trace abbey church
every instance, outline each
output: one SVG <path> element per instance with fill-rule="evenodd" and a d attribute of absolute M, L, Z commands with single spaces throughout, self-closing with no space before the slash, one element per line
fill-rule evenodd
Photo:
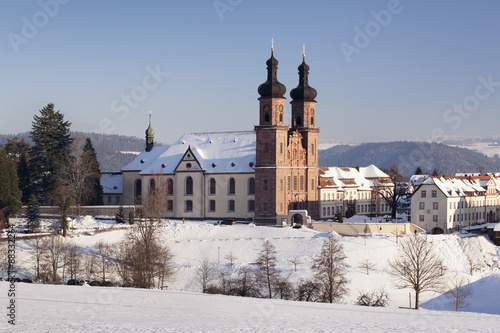
<path fill-rule="evenodd" d="M 126 205 L 145 205 L 151 198 L 151 194 L 160 192 L 164 198 L 162 216 L 173 218 L 204 219 L 225 219 L 229 218 L 251 220 L 260 225 L 273 225 L 288 222 L 332 217 L 339 212 L 345 213 L 350 199 L 352 203 L 364 189 L 367 193 L 362 197 L 368 201 L 364 208 L 366 212 L 375 210 L 381 214 L 384 207 L 371 199 L 372 190 L 365 183 L 387 184 L 388 176 L 375 167 L 352 170 L 318 167 L 318 139 L 319 129 L 316 125 L 316 90 L 308 84 L 309 67 L 305 62 L 305 54 L 298 68 L 298 86 L 290 91 L 292 124 L 284 124 L 286 87 L 277 80 L 278 62 L 271 48 L 271 56 L 267 61 L 267 80 L 258 87 L 259 98 L 258 121 L 253 131 L 241 132 L 214 132 L 186 134 L 170 147 L 155 147 L 151 118 L 146 134 L 146 148 L 130 163 L 122 168 L 122 203 Z M 350 192 L 343 185 L 343 180 L 352 176 L 355 186 L 350 186 Z M 358 204 L 358 210 L 364 209 Z"/>

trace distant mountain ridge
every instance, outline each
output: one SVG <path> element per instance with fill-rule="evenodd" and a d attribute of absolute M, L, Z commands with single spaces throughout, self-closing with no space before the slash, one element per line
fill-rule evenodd
<path fill-rule="evenodd" d="M 438 143 L 396 141 L 398 142 L 366 143 L 355 146 L 339 145 L 319 152 L 319 164 L 322 166 L 365 166 L 373 164 L 380 168 L 389 168 L 394 164 L 398 165 L 401 173 L 405 176 L 411 176 L 419 166 L 426 173 L 432 173 L 435 168 L 440 174 L 453 175 L 457 172 L 500 172 L 500 160 L 488 157 L 484 154 L 467 149 L 448 146 Z"/>
<path fill-rule="evenodd" d="M 444 144 L 421 142 L 395 141 L 397 142 L 365 143 L 358 145 L 337 145 L 324 150 L 319 150 L 318 156 L 320 166 L 365 166 L 373 164 L 380 168 L 389 168 L 396 163 L 404 176 L 411 176 L 419 166 L 426 173 L 431 173 L 435 168 L 440 174 L 453 175 L 457 172 L 500 172 L 500 158 L 491 158 L 483 154 L 468 149 L 448 146 Z M 76 132 L 70 132 L 77 142 L 84 142 L 86 137 L 90 137 L 96 151 L 102 172 L 109 172 L 118 171 L 135 158 L 134 152 L 141 152 L 145 147 L 145 139 L 130 136 Z M 29 142 L 29 132 L 14 134 L 0 134 L 0 144 L 6 144 L 8 139 L 15 137 L 23 138 Z M 160 142 L 155 145 L 162 145 Z"/>

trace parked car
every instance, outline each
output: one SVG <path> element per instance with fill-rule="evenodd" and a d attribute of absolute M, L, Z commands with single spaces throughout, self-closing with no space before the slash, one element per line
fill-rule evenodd
<path fill-rule="evenodd" d="M 76 280 L 72 279 L 71 279 L 67 281 L 67 285 L 76 285 Z"/>
<path fill-rule="evenodd" d="M 101 286 L 104 286 L 111 287 L 115 285 L 110 281 L 105 281 L 101 283 Z"/>
<path fill-rule="evenodd" d="M 31 279 L 25 278 L 21 280 L 21 282 L 26 283 L 33 283 L 33 281 Z"/>
<path fill-rule="evenodd" d="M 91 286 L 101 286 L 101 282 L 100 282 L 96 280 L 92 281 L 88 284 Z"/>
<path fill-rule="evenodd" d="M 232 225 L 236 224 L 236 220 L 234 219 L 225 219 L 221 221 L 221 225 Z"/>

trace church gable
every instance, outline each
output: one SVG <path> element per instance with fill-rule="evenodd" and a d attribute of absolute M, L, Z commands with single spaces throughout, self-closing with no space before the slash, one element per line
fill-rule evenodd
<path fill-rule="evenodd" d="M 182 157 L 174 170 L 174 172 L 184 171 L 203 170 L 203 169 L 200 163 L 191 149 L 190 145 Z"/>

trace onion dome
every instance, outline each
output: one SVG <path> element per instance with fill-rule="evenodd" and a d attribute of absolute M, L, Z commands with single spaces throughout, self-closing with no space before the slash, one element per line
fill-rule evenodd
<path fill-rule="evenodd" d="M 258 88 L 258 92 L 262 98 L 284 98 L 284 94 L 286 93 L 286 88 L 283 84 L 278 81 L 277 76 L 278 61 L 274 57 L 272 51 L 270 60 L 269 58 L 266 63 L 267 67 L 268 76 L 267 77 L 267 81 L 261 84 Z"/>
<path fill-rule="evenodd" d="M 305 57 L 303 57 L 303 61 L 301 65 L 298 66 L 299 82 L 298 86 L 290 91 L 290 95 L 292 100 L 299 101 L 314 101 L 317 95 L 317 91 L 313 88 L 309 86 L 308 82 L 309 66 L 305 62 Z"/>

